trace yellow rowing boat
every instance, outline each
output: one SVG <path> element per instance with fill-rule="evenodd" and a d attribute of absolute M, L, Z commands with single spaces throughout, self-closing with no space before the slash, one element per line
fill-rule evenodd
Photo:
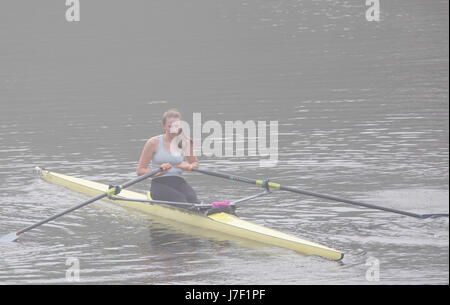
<path fill-rule="evenodd" d="M 121 201 L 105 199 L 119 205 L 135 210 L 166 219 L 232 236 L 273 246 L 289 249 L 305 255 L 314 255 L 333 260 L 341 260 L 343 257 L 343 253 L 337 250 L 288 234 L 243 220 L 234 215 L 222 212 L 207 216 L 197 212 L 174 206 L 163 204 L 142 202 L 149 199 L 147 195 L 124 189 L 116 196 L 124 200 Z M 42 179 L 48 182 L 63 186 L 70 189 L 87 195 L 96 196 L 108 191 L 108 185 L 45 170 L 40 171 Z M 143 200 L 140 202 L 128 201 L 125 199 L 136 200 Z"/>

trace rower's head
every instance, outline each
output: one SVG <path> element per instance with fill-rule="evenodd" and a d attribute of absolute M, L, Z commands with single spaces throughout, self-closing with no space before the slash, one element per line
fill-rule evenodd
<path fill-rule="evenodd" d="M 175 136 L 181 133 L 181 131 L 182 131 L 180 122 L 181 118 L 181 114 L 175 109 L 170 109 L 163 114 L 162 121 L 162 126 L 165 132 L 169 134 L 170 135 Z"/>

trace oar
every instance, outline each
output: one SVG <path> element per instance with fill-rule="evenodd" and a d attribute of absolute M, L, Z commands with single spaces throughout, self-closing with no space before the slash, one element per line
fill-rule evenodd
<path fill-rule="evenodd" d="M 200 173 L 213 176 L 242 182 L 252 184 L 263 187 L 267 189 L 271 188 L 271 189 L 288 191 L 300 194 L 312 196 L 335 201 L 342 202 L 358 206 L 386 211 L 417 218 L 421 219 L 443 217 L 449 217 L 449 214 L 418 214 L 386 207 L 376 205 L 347 199 L 339 198 L 334 196 L 307 191 L 292 187 L 280 185 L 280 184 L 272 182 L 268 180 L 257 180 L 223 173 L 212 171 L 195 168 L 189 168 L 189 170 Z"/>
<path fill-rule="evenodd" d="M 52 216 L 45 219 L 29 226 L 19 231 L 7 234 L 1 237 L 0 238 L 0 242 L 11 242 L 17 240 L 21 234 L 31 230 L 48 222 L 80 208 L 103 198 L 112 196 L 119 193 L 122 190 L 130 186 L 139 182 L 155 175 L 166 169 L 161 167 L 148 173 L 138 177 L 121 185 L 112 186 L 108 191 L 94 197 L 86 201 Z"/>

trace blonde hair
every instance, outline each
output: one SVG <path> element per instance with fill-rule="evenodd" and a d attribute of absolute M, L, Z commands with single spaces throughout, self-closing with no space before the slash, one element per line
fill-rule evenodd
<path fill-rule="evenodd" d="M 166 123 L 167 119 L 172 118 L 177 118 L 181 119 L 181 114 L 175 109 L 170 109 L 164 113 L 162 119 L 162 125 L 164 126 Z"/>

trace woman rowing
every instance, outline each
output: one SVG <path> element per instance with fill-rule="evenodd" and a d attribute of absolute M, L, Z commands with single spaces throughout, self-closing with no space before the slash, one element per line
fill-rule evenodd
<path fill-rule="evenodd" d="M 184 135 L 180 123 L 181 115 L 175 108 L 164 113 L 162 120 L 162 125 L 164 134 L 150 138 L 146 143 L 140 157 L 137 173 L 140 176 L 160 167 L 167 168 L 162 172 L 153 178 L 150 191 L 152 199 L 157 200 L 180 202 L 186 202 L 195 204 L 199 203 L 196 193 L 182 176 L 182 170 L 198 167 L 198 159 L 193 155 L 193 142 Z M 185 146 L 181 150 L 179 145 L 173 145 L 179 138 L 180 136 L 185 140 L 189 141 L 188 152 Z M 150 162 L 152 169 L 147 169 Z"/>

